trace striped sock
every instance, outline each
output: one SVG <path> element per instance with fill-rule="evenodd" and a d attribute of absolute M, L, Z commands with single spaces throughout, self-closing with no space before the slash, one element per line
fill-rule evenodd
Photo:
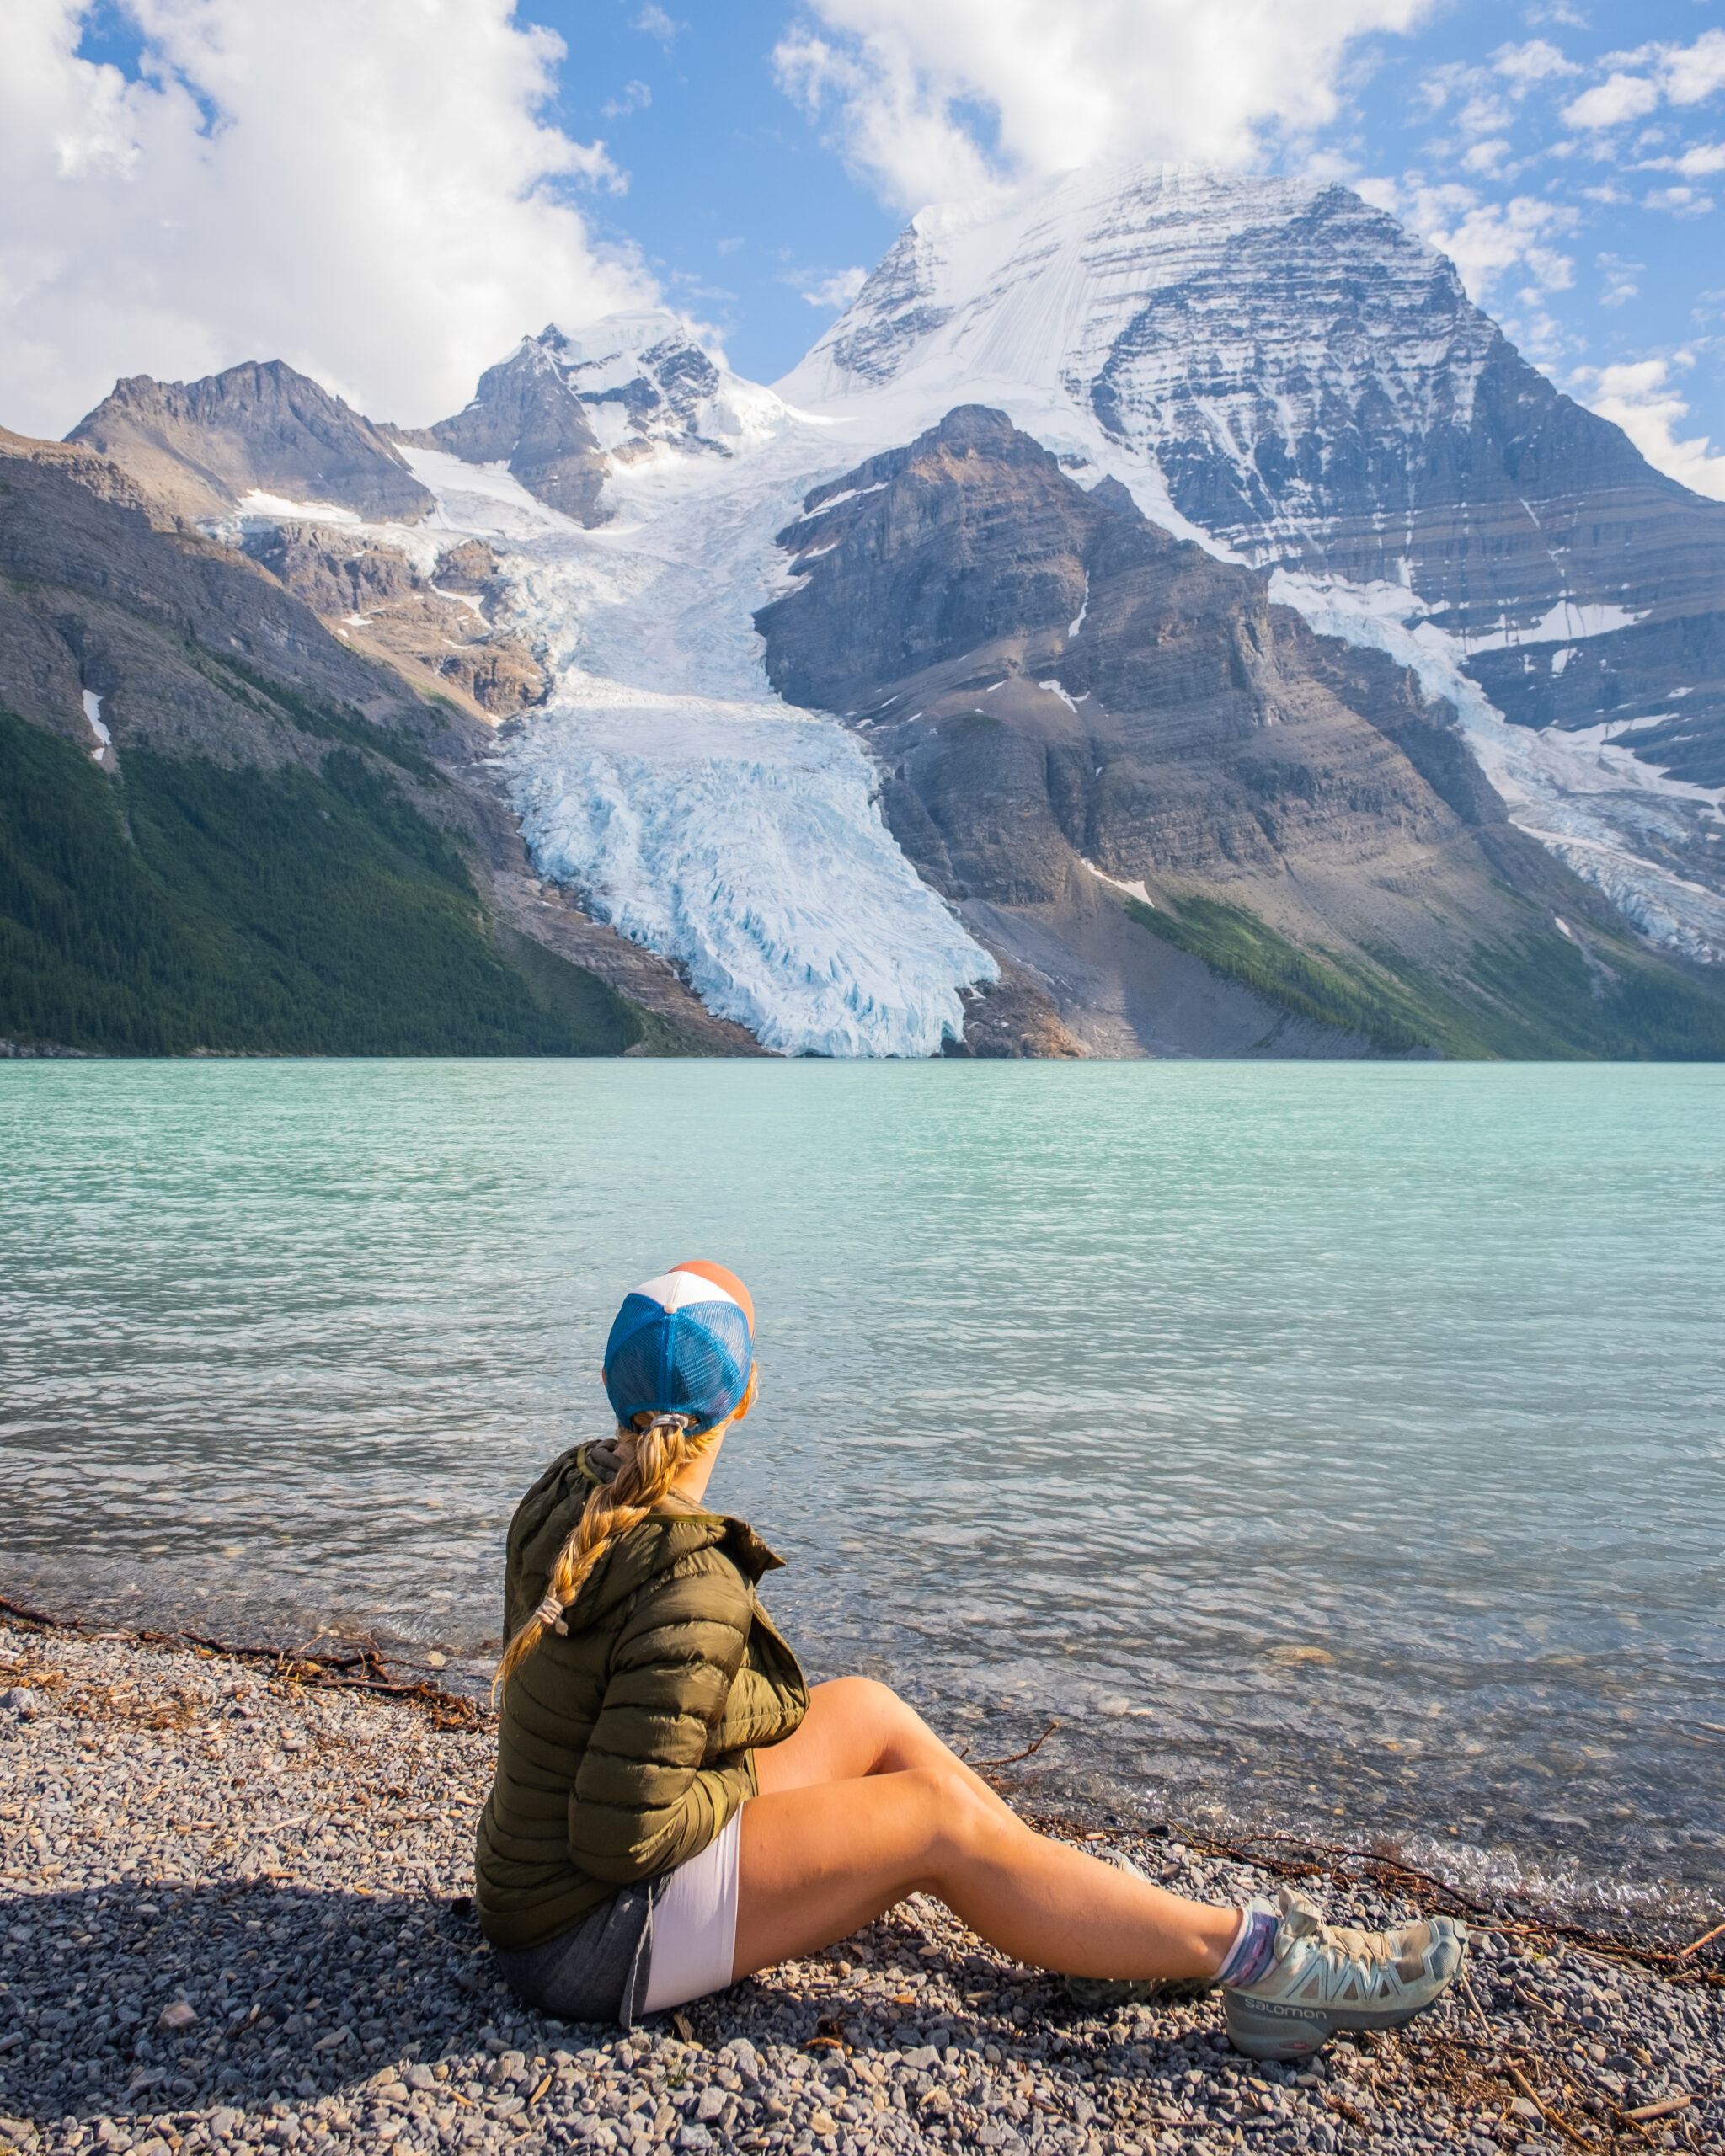
<path fill-rule="evenodd" d="M 1272 1965 L 1279 1917 L 1276 1911 L 1248 1906 L 1242 1910 L 1240 1924 L 1215 1979 L 1220 1986 L 1242 1989 L 1258 1981 Z"/>

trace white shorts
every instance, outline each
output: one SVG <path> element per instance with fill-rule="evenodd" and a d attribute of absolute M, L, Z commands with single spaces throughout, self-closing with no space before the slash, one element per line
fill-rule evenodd
<path fill-rule="evenodd" d="M 732 1981 L 738 1908 L 741 1808 L 711 1844 L 669 1875 L 663 1890 L 654 1900 L 649 1918 L 649 1977 L 642 2013 L 663 2010 L 728 1988 Z"/>

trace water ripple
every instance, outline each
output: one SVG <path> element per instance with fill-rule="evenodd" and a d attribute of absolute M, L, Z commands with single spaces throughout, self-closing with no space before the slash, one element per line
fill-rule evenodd
<path fill-rule="evenodd" d="M 595 1367 L 620 1292 L 678 1255 L 719 1253 L 750 1278 L 761 1314 L 762 1408 L 729 1447 L 716 1489 L 793 1561 L 769 1598 L 819 1673 L 862 1667 L 889 1675 L 980 1757 L 1013 1751 L 1058 1717 L 1034 1769 L 1045 1797 L 1406 1837 L 1424 1833 L 1480 1871 L 1610 1893 L 1725 1880 L 1722 1273 L 1725 1273 L 1725 1075 L 1708 1067 L 626 1064 L 0 1065 L 0 1413 L 11 1592 L 218 1629 L 355 1625 L 467 1652 L 495 1634 L 501 1534 L 516 1495 L 549 1455 L 603 1425 Z"/>

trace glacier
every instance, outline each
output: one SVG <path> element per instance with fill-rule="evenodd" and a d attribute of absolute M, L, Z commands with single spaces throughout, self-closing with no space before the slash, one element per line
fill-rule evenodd
<path fill-rule="evenodd" d="M 798 512 L 810 465 L 836 472 L 852 458 L 820 423 L 797 414 L 769 391 L 713 368 L 713 393 L 681 403 L 676 430 L 623 442 L 614 404 L 594 408 L 620 446 L 606 483 L 611 521 L 590 530 L 535 498 L 500 464 L 473 465 L 443 451 L 404 446 L 401 452 L 436 502 L 419 524 L 369 523 L 338 505 L 248 496 L 237 525 L 316 521 L 399 550 L 426 576 L 452 541 L 482 538 L 500 562 L 509 595 L 495 621 L 526 641 L 553 677 L 546 702 L 501 728 L 496 757 L 537 867 L 575 890 L 593 915 L 676 963 L 708 1007 L 784 1055 L 928 1057 L 964 1033 L 964 990 L 997 979 L 997 963 L 914 872 L 880 816 L 875 767 L 841 723 L 785 706 L 767 684 L 751 613 L 784 587 L 772 535 Z M 605 387 L 629 377 L 644 350 L 691 349 L 676 318 L 639 313 L 596 324 L 559 346 Z"/>
<path fill-rule="evenodd" d="M 540 504 L 504 471 L 414 448 L 403 452 L 437 500 L 432 530 L 488 539 L 503 562 L 510 595 L 499 622 L 520 633 L 550 667 L 554 682 L 547 702 L 505 729 L 499 750 L 526 842 L 542 872 L 574 888 L 593 915 L 678 963 L 706 1006 L 785 1055 L 927 1057 L 964 1032 L 963 990 L 997 979 L 996 963 L 912 869 L 881 819 L 873 766 L 841 723 L 786 707 L 766 683 L 751 616 L 781 585 L 772 536 L 797 510 L 809 449 L 784 440 L 810 430 L 769 392 L 724 382 L 727 456 L 711 453 L 712 436 L 660 445 L 612 472 L 606 488 L 611 521 L 590 531 Z M 642 340 L 677 326 L 665 318 L 629 318 L 626 328 Z M 766 453 L 739 472 L 734 444 Z"/>
<path fill-rule="evenodd" d="M 1619 744 L 1624 728 L 1606 724 L 1586 730 L 1534 729 L 1509 724 L 1464 670 L 1467 641 L 1422 617 L 1418 601 L 1403 585 L 1359 585 L 1275 569 L 1269 579 L 1270 597 L 1298 611 L 1316 632 L 1382 651 L 1414 672 L 1426 696 L 1451 703 L 1474 757 L 1505 803 L 1510 819 L 1603 893 L 1653 942 L 1701 963 L 1725 963 L 1725 893 L 1682 873 L 1672 858 L 1692 857 L 1699 843 L 1725 845 L 1725 788 L 1710 789 L 1671 778 Z"/>

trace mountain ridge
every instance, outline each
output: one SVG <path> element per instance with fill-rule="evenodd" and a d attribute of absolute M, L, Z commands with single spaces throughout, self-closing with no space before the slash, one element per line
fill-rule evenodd
<path fill-rule="evenodd" d="M 120 464 L 166 509 L 188 522 L 226 515 L 252 491 L 328 504 L 377 520 L 418 520 L 431 509 L 434 497 L 416 479 L 382 430 L 319 384 L 279 360 L 245 363 L 195 382 L 160 382 L 146 375 L 125 378 L 66 438 Z"/>
<path fill-rule="evenodd" d="M 1617 1014 L 1627 990 L 1656 979 L 1608 904 L 1518 830 L 1467 757 L 1450 712 L 1429 705 L 1407 670 L 1314 635 L 1296 611 L 1271 604 L 1261 579 L 1150 524 L 1122 487 L 1085 491 L 1002 413 L 958 408 L 921 437 L 810 491 L 804 516 L 779 534 L 796 586 L 756 614 L 773 683 L 796 702 L 848 712 L 882 765 L 885 814 L 908 854 L 991 948 L 1043 976 L 1064 1024 L 1100 1048 L 1121 1019 L 1142 1041 L 1157 1035 L 1135 980 L 1168 974 L 1171 963 L 1108 925 L 1115 915 L 1214 967 L 1245 937 L 1227 973 L 1260 994 L 1281 975 L 1283 1001 L 1309 1022 L 1324 1011 L 1382 1048 L 1465 1053 L 1625 1053 L 1634 1032 Z M 1109 942 L 1128 990 L 1100 1027 L 1067 985 Z M 1725 1049 L 1725 1006 L 1672 980 L 1672 1038 L 1710 1038 Z M 1506 1011 L 1496 980 L 1517 978 L 1526 1006 Z"/>
<path fill-rule="evenodd" d="M 224 512 L 190 520 L 309 601 L 334 636 L 496 729 L 489 758 L 543 873 L 785 1052 L 924 1053 L 959 1031 L 991 1052 L 1190 1053 L 1617 1052 L 1616 982 L 1655 980 L 1672 1010 L 1722 985 L 1684 960 L 1725 959 L 1725 875 L 1708 850 L 1716 823 L 1716 509 L 1653 475 L 1618 431 L 1560 397 L 1466 301 L 1452 267 L 1345 189 L 1153 168 L 1067 180 L 1002 212 L 923 212 L 802 365 L 772 390 L 739 380 L 679 318 L 648 312 L 526 337 L 452 419 L 411 431 L 318 406 L 320 428 L 425 495 L 416 520 L 273 492 L 314 453 L 279 424 L 278 376 L 224 382 L 208 453 L 191 420 L 167 445 L 194 481 L 218 478 Z M 905 475 L 980 424 L 968 447 L 1004 484 L 990 531 L 942 511 L 922 555 L 879 520 L 921 513 Z M 929 626 L 986 587 L 996 608 L 953 651 Z M 1060 529 L 1042 585 L 1008 568 L 1041 519 Z M 163 450 L 103 423 L 145 492 Z M 868 548 L 917 563 L 916 593 L 863 574 Z M 1663 1053 L 1686 1053 L 1706 1014 L 1652 1026 Z"/>

